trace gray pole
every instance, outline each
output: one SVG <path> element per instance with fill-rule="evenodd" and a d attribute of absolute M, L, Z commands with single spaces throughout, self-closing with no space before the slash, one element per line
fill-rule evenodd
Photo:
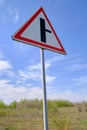
<path fill-rule="evenodd" d="M 44 130 L 48 130 L 48 118 L 47 105 L 46 91 L 46 83 L 45 74 L 45 70 L 44 57 L 44 51 L 41 47 L 41 57 L 42 71 L 42 79 L 43 93 L 43 111 L 44 125 Z"/>

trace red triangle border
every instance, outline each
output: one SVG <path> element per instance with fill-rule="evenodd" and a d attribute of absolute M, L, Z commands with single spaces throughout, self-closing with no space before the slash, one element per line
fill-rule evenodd
<path fill-rule="evenodd" d="M 66 54 L 66 52 L 61 43 L 57 35 L 50 22 L 45 12 L 42 7 L 38 10 L 37 11 L 24 25 L 23 24 L 22 28 L 21 28 L 12 36 L 13 40 L 21 41 L 22 42 L 33 45 L 46 49 L 54 51 L 59 53 Z M 24 31 L 34 20 L 41 12 L 43 13 L 47 21 L 55 36 L 61 48 L 59 48 L 52 46 L 48 44 L 44 44 L 41 42 L 36 41 L 32 39 L 29 39 L 21 36 L 21 35 Z"/>

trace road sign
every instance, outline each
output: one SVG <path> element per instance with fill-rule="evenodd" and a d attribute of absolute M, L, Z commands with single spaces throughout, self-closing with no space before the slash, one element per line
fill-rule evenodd
<path fill-rule="evenodd" d="M 44 130 L 48 130 L 48 118 L 47 105 L 46 88 L 45 68 L 44 57 L 44 49 L 46 49 L 57 52 L 64 54 L 66 54 L 66 53 L 58 37 L 49 20 L 47 16 L 42 7 L 25 23 L 12 37 L 13 39 L 19 41 L 29 44 L 34 45 L 41 48 L 41 55 L 42 71 L 42 78 L 43 94 L 43 108 L 44 126 Z"/>
<path fill-rule="evenodd" d="M 66 54 L 66 53 L 56 33 L 45 12 L 42 7 L 26 22 L 12 37 L 13 39 L 19 41 L 29 44 L 34 45 L 38 47 L 46 49 L 57 52 L 64 54 Z"/>

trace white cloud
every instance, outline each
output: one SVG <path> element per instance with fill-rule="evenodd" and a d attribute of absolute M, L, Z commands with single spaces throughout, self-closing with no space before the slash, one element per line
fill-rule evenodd
<path fill-rule="evenodd" d="M 37 64 L 29 66 L 29 69 L 33 71 L 36 70 L 40 71 L 42 66 L 41 67 L 41 63 L 37 63 Z M 53 63 L 49 62 L 45 62 L 45 69 L 48 69 L 51 65 Z"/>
<path fill-rule="evenodd" d="M 65 55 L 61 55 L 55 54 L 54 59 L 53 57 L 50 61 L 52 62 L 61 61 L 65 60 Z"/>
<path fill-rule="evenodd" d="M 23 78 L 25 80 L 29 79 L 36 80 L 40 80 L 41 78 L 41 64 L 39 63 L 35 64 L 37 65 L 33 65 L 27 66 L 25 70 L 24 71 L 22 70 L 19 71 L 19 76 Z"/>
<path fill-rule="evenodd" d="M 55 99 L 59 99 L 68 100 L 72 102 L 76 102 L 87 101 L 87 94 L 85 93 L 84 95 L 84 92 L 80 91 L 75 91 L 65 90 L 67 91 L 59 92 L 55 92 L 54 94 L 54 92 L 50 94 L 48 94 L 48 99 L 55 100 Z M 87 93 L 87 90 L 86 91 Z"/>
<path fill-rule="evenodd" d="M 35 99 L 35 98 L 42 99 L 42 88 L 36 87 L 32 87 L 34 88 L 31 88 L 29 93 L 27 95 L 31 100 L 32 98 Z"/>
<path fill-rule="evenodd" d="M 37 71 L 31 71 L 27 70 L 29 71 L 19 71 L 19 76 L 23 78 L 25 80 L 30 79 L 35 80 L 39 80 L 40 78 L 41 77 L 39 72 Z"/>
<path fill-rule="evenodd" d="M 45 63 L 48 68 L 52 65 L 54 64 L 52 63 L 55 63 L 59 61 L 65 60 L 65 57 L 63 55 L 59 55 L 57 54 L 52 58 L 48 59 Z"/>
<path fill-rule="evenodd" d="M 0 60 L 0 71 L 10 69 L 12 69 L 12 66 L 9 61 L 4 60 Z"/>
<path fill-rule="evenodd" d="M 48 76 L 48 74 L 46 77 L 46 81 L 49 82 L 51 82 L 55 80 L 57 78 L 54 76 Z"/>
<path fill-rule="evenodd" d="M 24 70 L 20 70 L 19 73 L 20 78 L 21 77 L 25 80 L 29 79 L 36 80 L 42 80 L 41 66 L 41 63 L 37 63 L 36 65 L 31 65 L 26 68 L 26 70 L 22 71 Z M 46 74 L 46 81 L 48 82 L 52 82 L 57 78 L 55 76 L 51 76 Z M 46 67 L 44 68 L 48 69 L 52 64 L 53 63 L 48 63 L 47 61 L 45 65 Z"/>
<path fill-rule="evenodd" d="M 51 68 L 49 67 L 53 64 L 49 62 L 46 62 L 45 65 L 45 69 Z"/>
<path fill-rule="evenodd" d="M 38 70 L 42 69 L 41 68 L 41 63 L 37 63 L 36 65 L 32 65 L 28 67 L 31 71 Z"/>
<path fill-rule="evenodd" d="M 75 63 L 76 64 L 72 64 L 70 65 L 65 67 L 64 69 L 69 71 L 73 71 L 80 70 L 86 68 L 87 68 L 87 64 Z"/>
<path fill-rule="evenodd" d="M 71 80 L 75 83 L 74 84 L 78 86 L 78 85 L 83 87 L 87 87 L 87 76 L 82 76 L 84 77 L 75 78 Z"/>
<path fill-rule="evenodd" d="M 26 88 L 28 87 L 20 86 L 16 87 L 9 82 L 11 81 L 5 80 L 0 80 L 0 99 L 3 99 L 1 100 L 12 102 L 10 101 L 17 100 L 18 101 L 25 98 L 28 99 L 32 99 L 36 98 L 41 99 L 42 97 L 42 89 L 38 87 Z"/>
<path fill-rule="evenodd" d="M 12 71 L 13 67 L 10 62 L 11 61 L 5 60 L 0 60 L 0 76 L 1 80 L 3 75 L 4 77 L 4 75 L 9 77 L 6 78 L 11 77 L 11 80 L 14 76 L 15 78 L 15 73 Z"/>
<path fill-rule="evenodd" d="M 84 59 L 81 58 L 81 56 L 75 55 L 69 55 L 71 56 L 67 56 L 67 58 L 65 62 L 65 67 L 63 68 L 64 70 L 72 72 L 73 71 L 80 71 L 84 69 L 87 69 L 87 64 Z"/>
<path fill-rule="evenodd" d="M 34 80 L 41 81 L 42 81 L 42 76 L 41 67 L 41 63 L 37 63 L 35 64 L 29 65 L 25 68 L 27 69 L 21 70 L 19 70 L 18 75 L 19 75 L 19 79 L 18 80 L 20 83 L 24 81 L 25 83 L 25 81 L 30 79 L 31 80 L 36 81 Z M 50 71 L 49 71 L 49 75 L 47 70 L 50 70 L 50 67 L 55 63 L 53 62 L 55 62 L 59 60 L 62 60 L 63 57 L 59 57 L 61 56 L 57 57 L 56 56 L 50 59 L 45 62 L 45 68 L 46 74 L 45 72 L 46 78 L 46 83 L 49 84 L 53 83 L 55 80 L 56 78 L 57 77 L 51 74 L 50 76 Z"/>
<path fill-rule="evenodd" d="M 40 88 L 36 86 L 33 86 L 33 88 L 31 83 L 31 87 L 21 86 L 16 86 L 16 87 L 12 84 L 11 84 L 9 80 L 0 80 L 0 100 L 1 98 L 4 102 L 9 103 L 13 101 L 14 100 L 18 101 L 22 99 L 36 99 L 34 98 L 42 99 L 43 97 L 42 91 L 43 92 L 42 88 Z M 87 100 L 87 88 L 84 93 L 84 89 L 80 91 L 79 89 L 79 91 L 75 91 L 67 90 L 60 92 L 61 91 L 56 91 L 56 87 L 55 86 L 55 91 L 52 90 L 50 86 L 50 91 L 51 92 L 47 91 L 47 95 L 48 99 L 54 100 L 57 99 L 64 99 L 69 100 L 75 102 L 80 101 Z"/>
<path fill-rule="evenodd" d="M 16 73 L 15 76 L 16 80 L 12 79 L 14 78 L 14 77 L 9 80 L 0 80 L 0 99 L 4 100 L 6 102 L 10 102 L 14 100 L 20 101 L 18 100 L 26 98 L 28 99 L 32 99 L 36 98 L 41 99 L 42 97 L 42 91 L 43 91 L 40 84 L 41 82 L 39 84 L 39 85 L 35 85 L 36 83 L 36 81 L 34 80 L 41 80 L 42 76 L 41 75 L 41 63 L 37 63 L 37 64 L 28 65 L 24 70 L 19 70 L 19 72 L 15 72 Z M 80 89 L 79 91 L 78 89 L 75 91 L 67 90 L 66 91 L 67 87 L 65 87 L 64 91 L 58 91 L 58 87 L 56 86 L 51 86 L 54 85 L 54 80 L 55 82 L 56 77 L 51 74 L 51 75 L 47 73 L 46 75 L 47 87 L 46 85 L 47 91 L 47 97 L 50 99 L 66 99 L 72 101 L 78 101 L 87 100 L 86 91 L 87 93 L 86 87 L 84 88 L 79 87 Z M 82 76 L 84 77 L 74 78 L 72 80 L 72 84 L 70 85 L 76 85 L 80 86 L 87 85 L 87 76 Z M 8 75 L 13 75 L 11 74 L 15 73 L 9 70 L 12 69 L 12 66 L 9 61 L 1 60 L 0 62 L 1 66 L 0 70 L 8 70 L 6 71 L 10 74 Z M 45 64 L 47 70 L 50 70 L 50 67 L 57 61 L 62 60 L 60 57 L 60 59 L 53 57 L 55 58 L 46 61 Z M 73 64 L 75 63 L 76 65 L 77 59 Z M 32 82 L 32 80 L 35 81 L 35 82 Z M 12 81 L 14 80 L 14 84 Z M 29 80 L 30 78 L 31 80 Z M 62 87 L 61 88 L 62 90 Z"/>

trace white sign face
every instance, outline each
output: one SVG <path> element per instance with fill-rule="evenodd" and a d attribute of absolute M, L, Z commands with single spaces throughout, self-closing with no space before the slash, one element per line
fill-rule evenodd
<path fill-rule="evenodd" d="M 60 41 L 53 28 L 47 16 L 42 7 L 23 25 L 21 29 L 20 29 L 14 34 L 12 38 L 15 40 L 19 41 L 33 45 L 46 49 L 54 51 L 61 53 L 66 54 L 66 53 Z"/>

